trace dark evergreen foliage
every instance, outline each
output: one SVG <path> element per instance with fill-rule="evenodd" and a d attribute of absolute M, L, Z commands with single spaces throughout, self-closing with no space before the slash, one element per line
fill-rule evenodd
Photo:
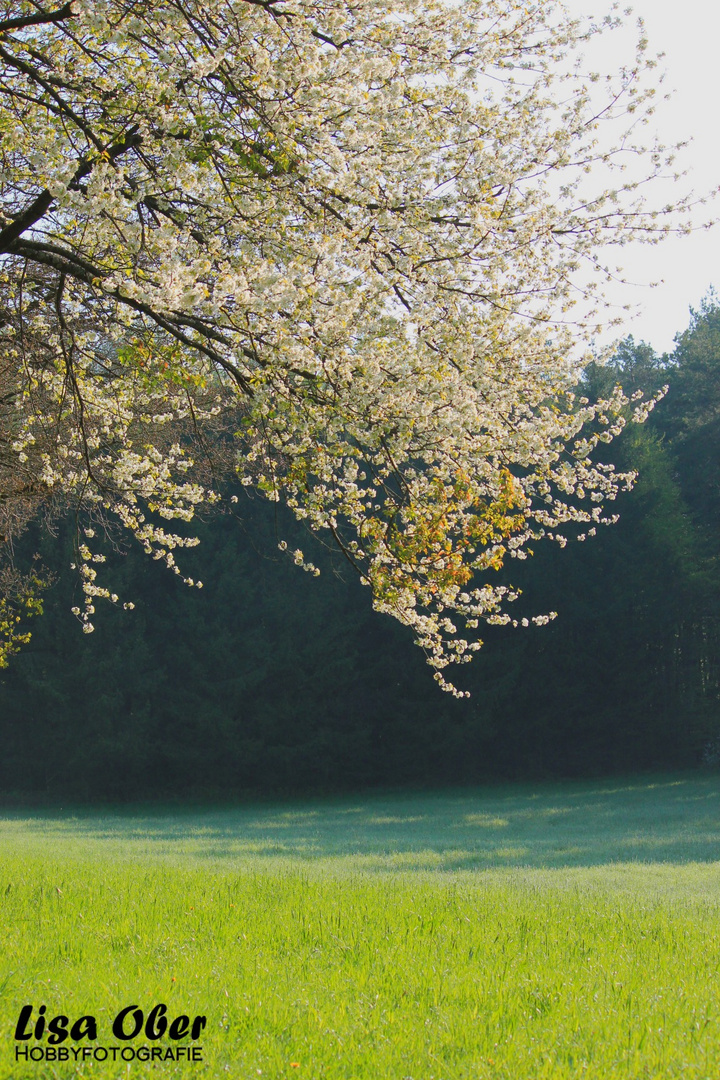
<path fill-rule="evenodd" d="M 139 554 L 113 557 L 115 591 L 136 603 L 134 612 L 99 608 L 95 634 L 83 636 L 70 612 L 75 587 L 71 573 L 53 585 L 31 641 L 0 679 L 0 788 L 7 797 L 102 799 L 238 797 L 381 786 L 459 783 L 498 777 L 561 776 L 698 764 L 720 734 L 718 650 L 720 483 L 720 307 L 712 296 L 696 312 L 672 355 L 658 358 L 648 346 L 626 339 L 611 366 L 587 371 L 588 393 L 603 393 L 614 382 L 651 391 L 667 383 L 671 389 L 644 427 L 631 427 L 611 448 L 615 465 L 639 470 L 636 489 L 618 500 L 619 524 L 561 552 L 553 545 L 538 546 L 532 565 L 511 564 L 508 577 L 523 588 L 518 615 L 557 609 L 560 618 L 544 629 L 488 628 L 483 649 L 462 680 L 473 694 L 460 703 L 439 692 L 421 655 L 402 628 L 370 610 L 369 596 L 339 555 L 323 549 L 274 507 L 239 495 L 238 512 L 203 524 L 201 548 L 183 555 L 184 569 L 203 578 L 204 591 L 192 590 Z M 37 549 L 52 566 L 72 562 L 75 522 L 65 522 L 57 537 L 30 534 L 26 544 L 28 559 Z M 318 581 L 300 572 L 285 555 L 267 558 L 277 534 L 303 549 L 324 571 Z"/>

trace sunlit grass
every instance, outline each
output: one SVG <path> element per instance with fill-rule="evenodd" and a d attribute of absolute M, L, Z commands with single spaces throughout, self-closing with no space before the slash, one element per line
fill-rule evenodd
<path fill-rule="evenodd" d="M 674 1077 L 714 1080 L 720 1073 L 720 786 L 712 775 L 431 794 L 375 797 L 289 805 L 161 812 L 6 814 L 0 823 L 0 1077 L 128 1076 L 128 1065 L 14 1065 L 13 1027 L 23 1003 L 46 1004 L 49 1012 L 96 1014 L 101 1029 L 98 1044 L 113 1045 L 108 1022 L 122 1006 L 137 1002 L 145 1011 L 160 1000 L 174 1013 L 207 1014 L 202 1064 L 130 1065 L 130 1075 L 326 1078 L 330 1080 L 526 1080 L 585 1077 L 609 1080 Z"/>

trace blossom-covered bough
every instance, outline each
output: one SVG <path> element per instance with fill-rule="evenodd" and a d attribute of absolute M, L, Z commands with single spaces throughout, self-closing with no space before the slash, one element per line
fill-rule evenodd
<path fill-rule="evenodd" d="M 595 460 L 594 451 L 652 403 L 630 405 L 620 390 L 599 404 L 575 397 L 580 342 L 591 343 L 598 319 L 591 295 L 603 285 L 602 249 L 640 237 L 652 241 L 682 224 L 684 207 L 646 208 L 639 196 L 647 180 L 668 170 L 666 154 L 638 138 L 653 92 L 642 82 L 643 58 L 607 79 L 579 72 L 572 59 L 597 29 L 580 26 L 549 0 L 141 0 L 73 0 L 60 6 L 33 0 L 0 3 L 0 348 L 0 504 L 5 521 L 19 508 L 54 500 L 84 506 L 105 530 L 113 520 L 178 571 L 172 552 L 193 540 L 174 531 L 173 520 L 191 520 L 199 504 L 219 499 L 229 471 L 335 540 L 372 590 L 374 606 L 411 627 L 446 689 L 445 668 L 477 650 L 479 623 L 513 621 L 505 608 L 515 594 L 493 577 L 509 556 L 523 558 L 536 540 L 588 534 L 603 520 L 603 505 L 633 478 Z M 78 549 L 86 606 L 77 613 L 90 631 L 95 597 L 110 597 L 94 565 L 103 559 L 91 526 Z M 622 171 L 639 157 L 644 170 Z"/>

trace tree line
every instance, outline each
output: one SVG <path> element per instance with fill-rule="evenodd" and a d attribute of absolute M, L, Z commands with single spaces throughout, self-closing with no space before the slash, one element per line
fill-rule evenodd
<path fill-rule="evenodd" d="M 372 612 L 369 594 L 338 550 L 323 547 L 282 508 L 239 488 L 232 512 L 210 518 L 199 526 L 200 548 L 184 552 L 184 574 L 203 579 L 203 591 L 193 590 L 134 551 L 116 553 L 104 570 L 111 589 L 136 605 L 133 611 L 98 608 L 95 634 L 82 635 L 71 611 L 78 586 L 72 575 L 60 575 L 45 595 L 45 614 L 32 625 L 32 639 L 0 674 L 0 785 L 6 796 L 56 799 L 223 798 L 387 786 L 463 783 L 500 778 L 562 777 L 715 763 L 720 754 L 718 632 L 720 501 L 720 303 L 710 294 L 666 356 L 628 337 L 607 366 L 590 366 L 577 392 L 601 399 L 619 382 L 626 395 L 669 388 L 644 425 L 630 425 L 611 447 L 614 468 L 639 472 L 634 490 L 617 496 L 618 522 L 583 542 L 538 543 L 527 561 L 509 560 L 496 579 L 520 589 L 515 618 L 555 608 L 559 617 L 544 627 L 487 626 L 476 661 L 456 678 L 472 697 L 459 701 L 439 692 L 408 629 Z M 53 534 L 34 525 L 21 542 L 24 558 L 59 567 L 73 561 L 81 521 L 64 518 Z M 301 572 L 277 545 L 299 546 L 321 571 L 319 580 Z"/>

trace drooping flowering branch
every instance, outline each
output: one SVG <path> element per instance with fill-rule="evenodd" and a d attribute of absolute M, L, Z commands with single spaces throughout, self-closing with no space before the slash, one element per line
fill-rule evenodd
<path fill-rule="evenodd" d="M 224 0 L 209 6 L 196 0 L 77 0 L 56 9 L 20 0 L 6 4 L 0 23 L 0 339 L 7 384 L 6 482 L 26 487 L 38 500 L 58 491 L 127 528 L 149 553 L 176 568 L 173 551 L 192 542 L 162 523 L 192 518 L 198 505 L 213 500 L 228 464 L 227 429 L 237 432 L 234 466 L 244 482 L 287 504 L 312 528 L 330 533 L 371 588 L 375 606 L 412 627 L 444 687 L 446 664 L 465 661 L 476 650 L 478 623 L 508 621 L 513 589 L 492 583 L 495 571 L 541 538 L 591 532 L 606 519 L 602 507 L 633 479 L 596 460 L 593 451 L 653 403 L 630 405 L 620 390 L 599 404 L 575 398 L 579 342 L 592 340 L 603 281 L 601 250 L 634 239 L 654 240 L 685 223 L 685 203 L 657 209 L 642 203 L 643 185 L 668 167 L 670 154 L 639 139 L 654 94 L 643 53 L 606 83 L 579 74 L 571 58 L 595 30 L 571 21 L 553 1 L 468 0 L 460 6 L 435 0 Z M 82 540 L 78 547 L 88 630 L 95 597 L 111 598 L 92 565 L 102 557 Z M 648 165 L 629 179 L 622 166 L 631 152 Z"/>

